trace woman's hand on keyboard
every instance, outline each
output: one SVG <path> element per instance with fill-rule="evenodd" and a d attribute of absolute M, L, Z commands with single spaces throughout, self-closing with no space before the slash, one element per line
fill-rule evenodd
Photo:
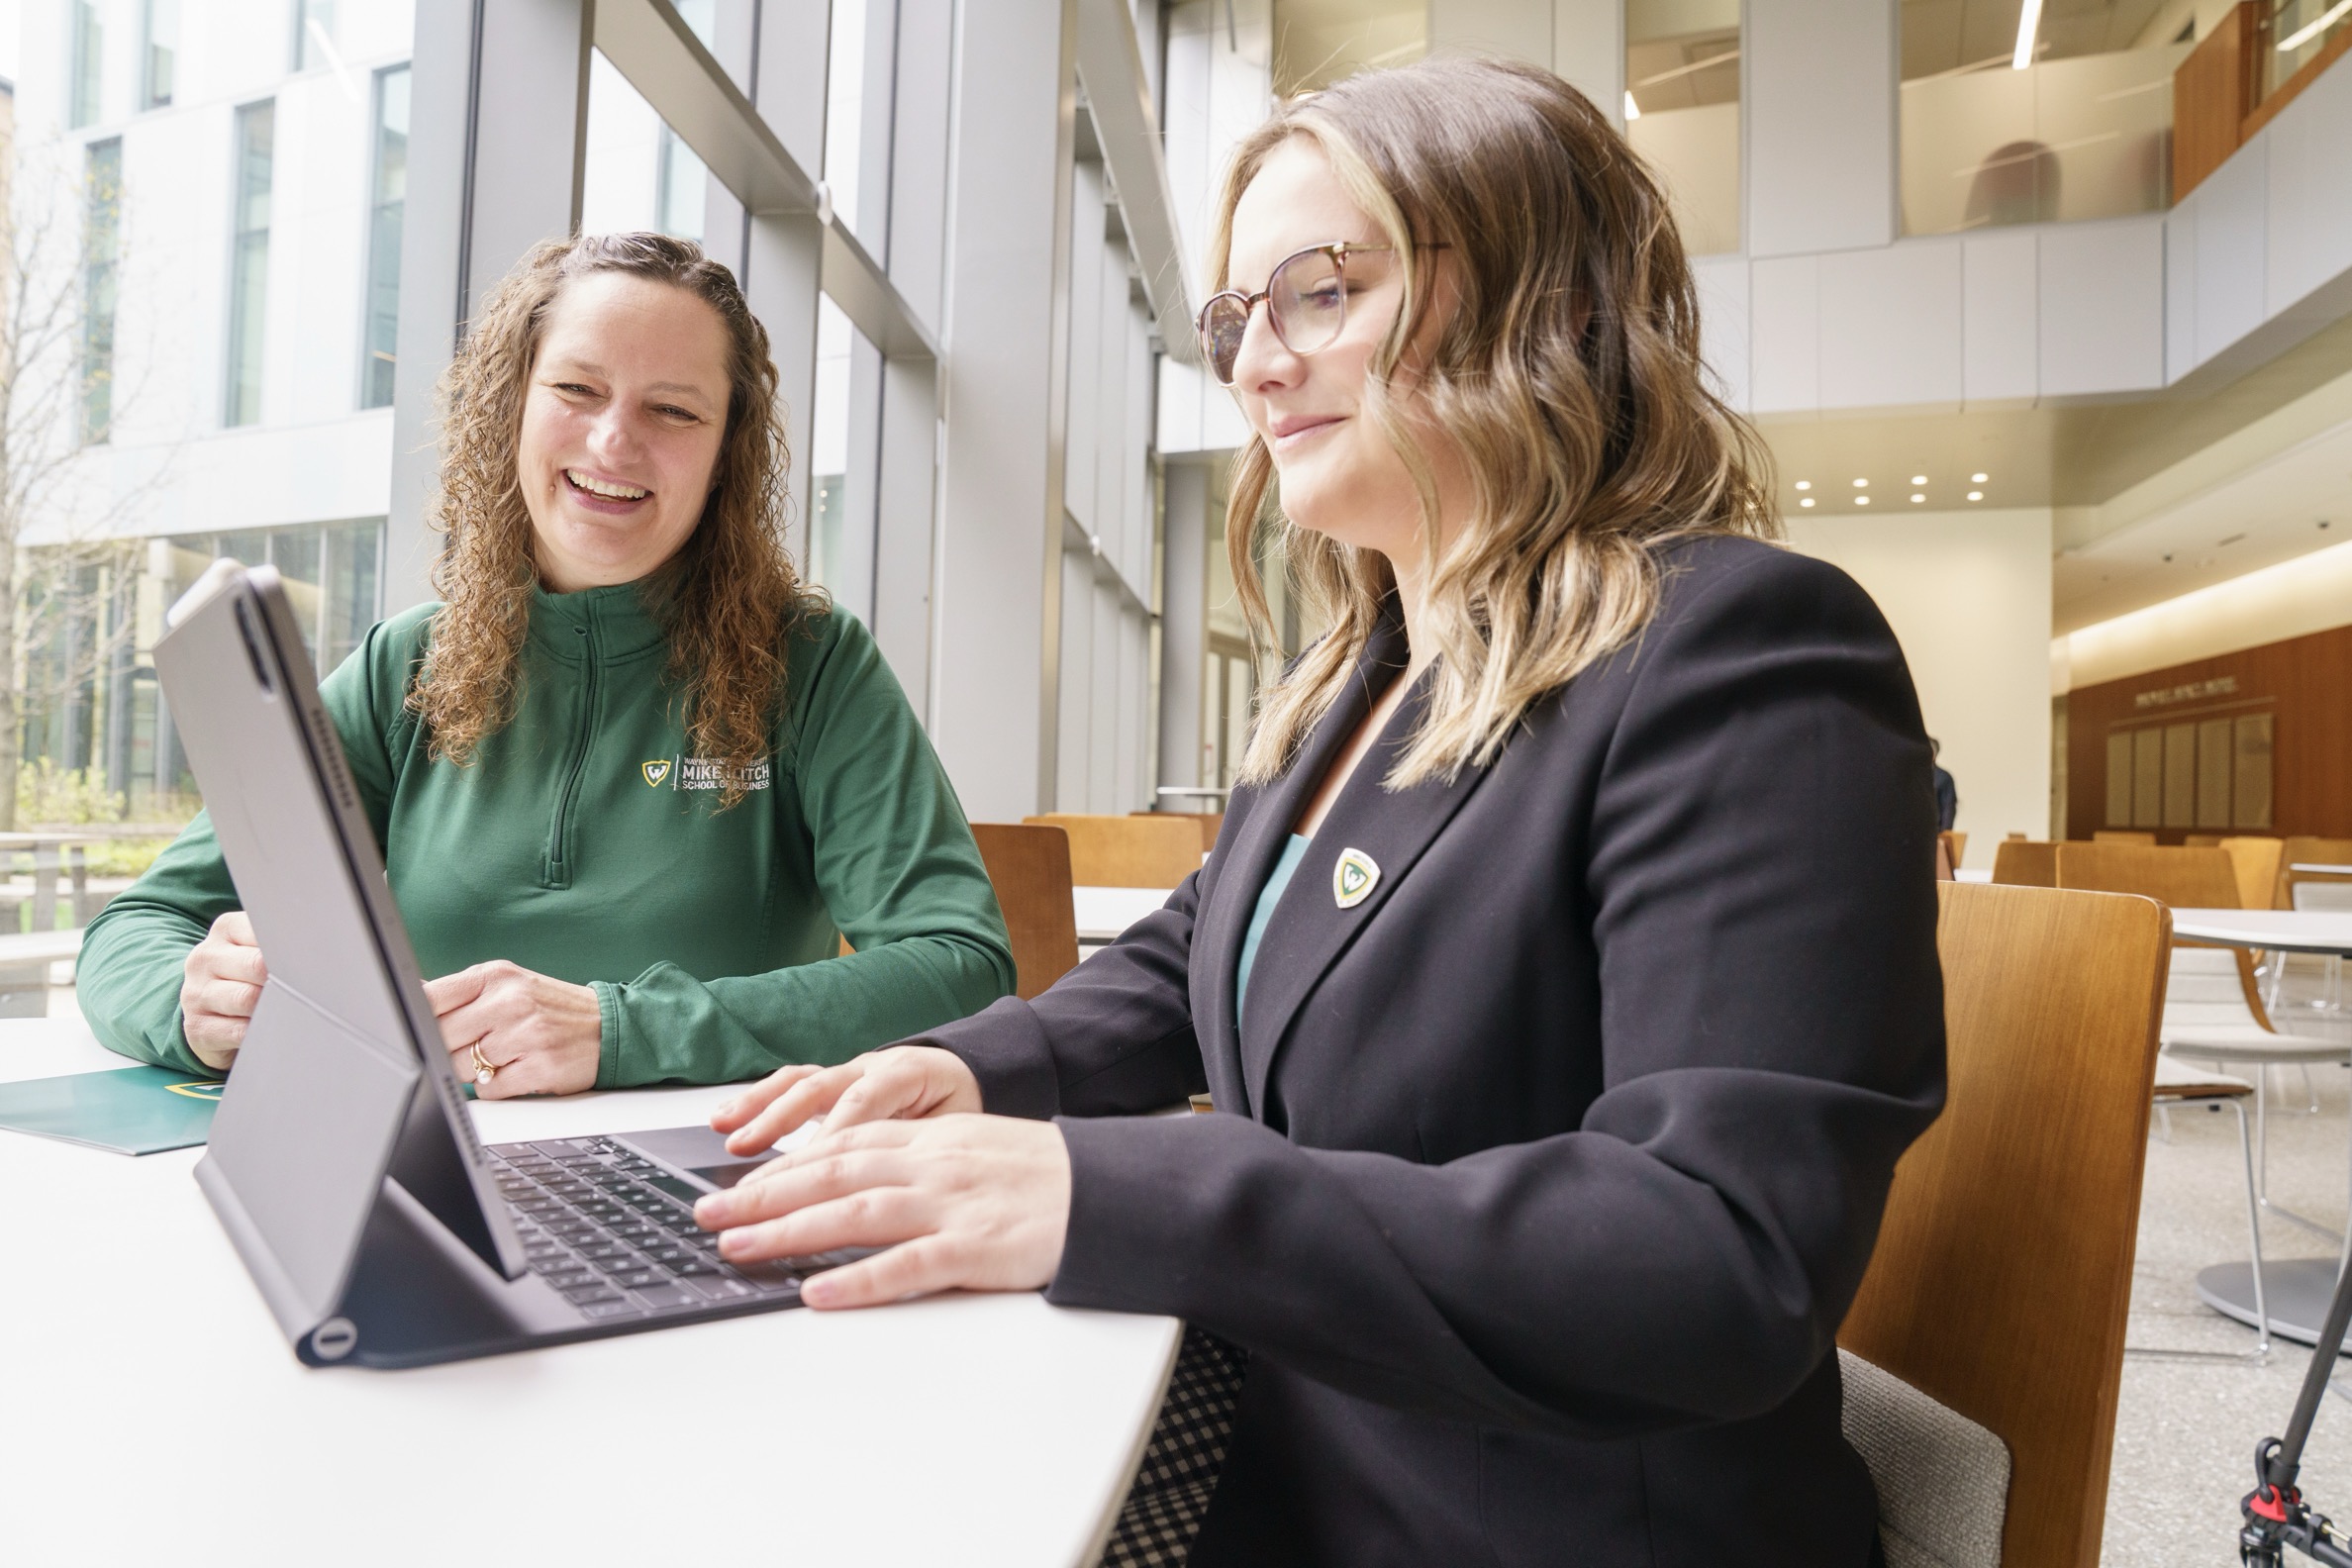
<path fill-rule="evenodd" d="M 818 1308 L 867 1307 L 947 1289 L 1029 1290 L 1049 1284 L 1061 1258 L 1070 1211 L 1071 1171 L 1063 1133 L 1053 1123 L 985 1115 L 948 1115 L 921 1121 L 879 1121 L 834 1131 L 773 1161 L 734 1188 L 703 1197 L 695 1207 L 698 1224 L 722 1233 L 721 1254 L 731 1264 L 796 1257 L 849 1247 L 887 1247 L 873 1256 L 811 1276 L 801 1290 L 805 1304 Z"/>
<path fill-rule="evenodd" d="M 727 1147 L 736 1154 L 752 1154 L 766 1149 L 816 1116 L 825 1116 L 829 1132 L 878 1121 L 923 1119 L 982 1110 L 978 1081 L 960 1057 L 936 1047 L 910 1045 L 875 1050 L 830 1068 L 804 1064 L 782 1067 L 713 1112 L 710 1126 L 730 1134 Z"/>
<path fill-rule="evenodd" d="M 208 1069 L 227 1072 L 237 1054 L 268 974 L 250 921 L 245 912 L 233 911 L 220 916 L 186 958 L 180 1003 L 183 1031 L 192 1052 Z"/>

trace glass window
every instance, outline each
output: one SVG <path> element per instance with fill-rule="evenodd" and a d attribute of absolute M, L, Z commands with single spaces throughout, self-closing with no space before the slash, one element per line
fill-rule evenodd
<path fill-rule="evenodd" d="M 296 33 L 294 44 L 294 61 L 296 71 L 334 63 L 334 39 L 336 23 L 336 0 L 298 0 L 294 10 Z"/>
<path fill-rule="evenodd" d="M 143 0 L 140 107 L 143 111 L 167 106 L 173 102 L 175 62 L 179 44 L 180 0 Z"/>
<path fill-rule="evenodd" d="M 699 242 L 703 237 L 708 180 L 705 165 L 601 51 L 592 52 L 586 155 L 583 183 L 581 233 L 596 234 L 656 231 Z"/>
<path fill-rule="evenodd" d="M 1736 252 L 1740 245 L 1740 0 L 1629 0 L 1626 9 L 1626 88 L 1623 106 L 1628 141 L 1662 179 L 1689 254 Z"/>
<path fill-rule="evenodd" d="M 375 80 L 375 126 L 367 283 L 359 407 L 383 408 L 393 402 L 396 360 L 401 245 L 410 98 L 410 67 L 404 64 L 378 71 Z"/>
<path fill-rule="evenodd" d="M 71 0 L 69 23 L 71 38 L 71 79 L 69 85 L 69 127 L 78 128 L 95 123 L 101 116 L 101 91 L 103 75 L 103 33 L 96 0 Z"/>
<path fill-rule="evenodd" d="M 120 254 L 122 144 L 118 137 L 87 145 L 85 153 L 81 355 L 81 439 L 86 444 L 107 441 L 111 431 L 118 261 Z"/>
<path fill-rule="evenodd" d="M 858 223 L 868 11 L 867 0 L 833 0 L 830 38 L 823 174 L 838 222 L 855 234 Z"/>
<path fill-rule="evenodd" d="M 1275 95 L 1285 98 L 1326 87 L 1361 69 L 1406 63 L 1421 58 L 1427 47 L 1428 5 L 1387 0 L 1272 0 L 1273 81 Z M 1214 24 L 1222 47 L 1230 44 L 1233 19 L 1221 8 Z"/>
<path fill-rule="evenodd" d="M 234 210 L 229 350 L 224 425 L 235 426 L 253 424 L 259 419 L 273 161 L 274 100 L 240 107 L 236 120 L 236 204 Z"/>
<path fill-rule="evenodd" d="M 1942 234 L 2002 225 L 2113 217 L 2163 208 L 2169 201 L 2172 75 L 2195 47 L 2163 25 L 2165 18 L 2130 22 L 2120 8 L 2047 9 L 2010 0 L 1955 5 L 1948 0 L 1904 0 L 1901 13 L 1902 200 L 1906 235 Z"/>
<path fill-rule="evenodd" d="M 2345 31 L 2352 31 L 2352 8 L 2333 0 L 2267 0 L 2269 9 L 2258 30 L 2259 78 L 2256 85 L 2257 102 L 2266 99 L 2333 44 Z"/>

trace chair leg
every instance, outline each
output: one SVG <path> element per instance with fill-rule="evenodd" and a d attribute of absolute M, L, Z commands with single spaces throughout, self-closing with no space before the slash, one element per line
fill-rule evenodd
<path fill-rule="evenodd" d="M 2158 1125 L 2160 1129 L 2159 1139 L 2169 1146 L 2173 1142 L 2173 1138 L 2169 1105 L 2160 1105 L 2156 1108 Z"/>
<path fill-rule="evenodd" d="M 2303 1064 L 2301 1068 L 2306 1100 L 2304 1115 L 2318 1115 L 2320 1108 L 2316 1097 L 2315 1086 L 2308 1064 Z"/>

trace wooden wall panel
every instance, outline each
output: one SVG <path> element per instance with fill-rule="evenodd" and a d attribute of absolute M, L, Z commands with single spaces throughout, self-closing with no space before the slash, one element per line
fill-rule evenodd
<path fill-rule="evenodd" d="M 2218 745 L 2227 721 L 2231 787 L 2246 800 L 2231 811 L 2232 826 L 2244 831 L 2259 826 L 2246 807 L 2267 796 L 2265 833 L 2352 837 L 2352 626 L 2073 690 L 2067 698 L 2069 833 L 2085 840 L 2099 828 L 2155 827 L 2161 843 L 2180 843 L 2196 823 L 2219 816 L 2220 758 L 2205 756 L 2208 735 Z M 2183 731 L 2198 739 L 2194 766 L 2179 756 Z M 2135 780 L 2110 780 L 2110 761 L 2135 768 Z M 2129 811 L 2131 821 L 2114 820 L 2112 807 Z"/>
<path fill-rule="evenodd" d="M 2200 43 L 2174 74 L 2172 201 L 2178 202 L 2237 150 L 2246 136 L 2245 120 L 2253 108 L 2259 7 L 2251 0 L 2243 0 Z"/>

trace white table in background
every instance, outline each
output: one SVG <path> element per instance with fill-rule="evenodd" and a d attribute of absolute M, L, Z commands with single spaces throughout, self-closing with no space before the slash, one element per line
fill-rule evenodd
<path fill-rule="evenodd" d="M 1958 868 L 1953 872 L 1954 881 L 1984 884 L 1991 883 L 1993 873 L 1988 869 L 1980 869 Z"/>
<path fill-rule="evenodd" d="M 713 1552 L 733 1562 L 1090 1565 L 1131 1477 L 1161 1398 L 1181 1331 L 1176 1320 L 1057 1310 L 1033 1294 L 957 1296 L 846 1314 L 794 1310 L 409 1371 L 309 1370 L 297 1362 L 191 1177 L 195 1148 L 136 1159 L 0 1131 L 0 1190 L 8 1263 L 0 1299 L 0 1561 L 30 1565 L 200 1565 L 674 1562 Z M 683 1088 L 479 1105 L 476 1120 L 486 1142 L 571 1136 L 698 1122 L 729 1090 Z M 0 1080 L 123 1066 L 74 1020 L 0 1023 Z"/>
<path fill-rule="evenodd" d="M 2352 912 L 2177 908 L 2172 911 L 2174 937 L 2242 948 L 2352 956 Z M 2272 1332 L 2303 1344 L 2315 1344 L 2342 1265 L 2340 1258 L 2266 1259 L 2264 1281 Z M 2255 1323 L 2249 1262 L 2217 1264 L 2199 1271 L 2199 1297 L 2215 1310 L 2250 1325 Z"/>
<path fill-rule="evenodd" d="M 1099 944 L 1113 941 L 1132 925 L 1164 906 L 1174 890 L 1081 885 L 1072 889 L 1078 938 L 1082 944 Z"/>
<path fill-rule="evenodd" d="M 2289 869 L 2293 873 L 2311 875 L 2346 876 L 2352 878 L 2352 865 L 2327 863 L 2299 862 L 2290 864 Z"/>

